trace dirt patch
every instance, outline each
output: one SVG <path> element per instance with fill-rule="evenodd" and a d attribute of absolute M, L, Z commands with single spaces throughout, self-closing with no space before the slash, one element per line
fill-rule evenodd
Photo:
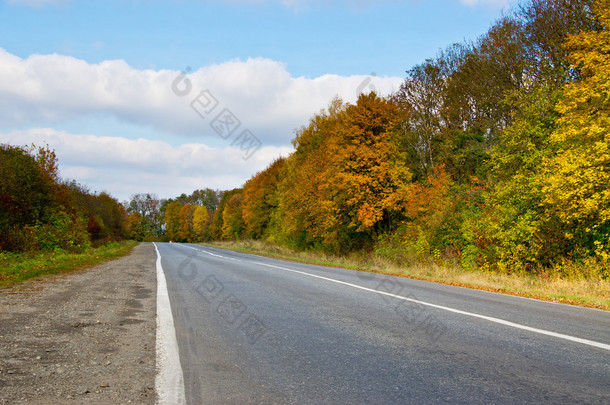
<path fill-rule="evenodd" d="M 119 403 L 154 404 L 156 400 L 154 389 L 155 367 L 156 295 L 155 251 L 151 243 L 137 245 L 129 256 L 108 262 L 83 271 L 33 280 L 17 286 L 0 290 L 0 404 L 29 403 L 52 404 L 78 403 L 115 404 Z"/>

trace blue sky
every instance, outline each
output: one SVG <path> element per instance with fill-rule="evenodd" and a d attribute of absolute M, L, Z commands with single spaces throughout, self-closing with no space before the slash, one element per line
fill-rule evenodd
<path fill-rule="evenodd" d="M 343 75 L 376 73 L 382 75 L 402 75 L 407 68 L 435 55 L 438 49 L 467 38 L 472 39 L 482 34 L 500 14 L 503 2 L 482 2 L 478 5 L 469 5 L 457 0 L 395 1 L 298 1 L 292 6 L 276 1 L 129 1 L 121 0 L 91 1 L 67 1 L 55 1 L 5 2 L 1 3 L 0 37 L 4 49 L 23 58 L 35 53 L 55 53 L 66 54 L 94 63 L 109 59 L 122 59 L 135 68 L 173 69 L 217 63 L 237 58 L 262 57 L 284 62 L 292 75 L 313 77 L 328 73 Z M 41 4 L 36 7 L 25 7 L 19 3 Z"/>
<path fill-rule="evenodd" d="M 476 39 L 515 1 L 491 0 L 370 1 L 364 0 L 325 1 L 317 0 L 144 1 L 140 0 L 9 0 L 0 2 L 0 142 L 17 144 L 46 142 L 57 151 L 63 176 L 75 179 L 98 191 L 107 191 L 122 200 L 137 192 L 153 192 L 164 198 L 205 187 L 226 189 L 238 186 L 277 157 L 290 153 L 294 131 L 336 96 L 353 103 L 362 84 L 385 95 L 398 89 L 406 70 L 454 42 Z M 211 125 L 216 116 L 227 111 L 239 124 L 233 134 L 221 134 Z M 212 96 L 218 107 L 210 115 L 198 113 L 193 104 L 204 89 Z M 192 91 L 180 96 L 171 85 L 187 66 Z M 236 142 L 246 130 L 257 141 L 255 150 Z"/>

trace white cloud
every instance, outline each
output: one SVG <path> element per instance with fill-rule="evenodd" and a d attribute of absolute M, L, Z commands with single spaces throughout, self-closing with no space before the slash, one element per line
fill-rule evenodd
<path fill-rule="evenodd" d="M 395 77 L 349 76 L 325 75 L 313 78 L 291 76 L 283 63 L 263 58 L 231 61 L 195 69 L 189 73 L 190 93 L 179 95 L 185 84 L 183 80 L 175 81 L 181 72 L 169 70 L 137 70 L 121 60 L 104 61 L 95 65 L 65 55 L 35 55 L 22 59 L 0 48 L 0 128 L 6 128 L 0 135 L 0 142 L 22 145 L 47 143 L 57 152 L 63 177 L 73 178 L 97 191 L 107 191 L 121 200 L 136 192 L 153 192 L 165 197 L 171 197 L 205 187 L 225 189 L 237 187 L 280 155 L 288 156 L 294 129 L 307 124 L 311 115 L 326 107 L 334 96 L 339 95 L 346 101 L 354 102 L 359 88 L 365 92 L 375 87 L 382 95 L 397 90 L 403 79 Z M 98 128 L 82 131 L 78 129 L 88 118 L 93 122 L 110 117 L 129 123 L 121 137 L 101 137 Z M 209 124 L 224 109 L 230 110 L 242 125 L 223 141 Z M 200 116 L 192 107 L 193 100 L 206 101 L 198 97 L 205 88 L 219 103 L 209 115 L 199 107 Z M 232 147 L 238 136 L 246 129 L 259 138 L 261 145 L 251 157 L 243 159 L 251 150 L 248 143 Z M 130 137 L 134 125 L 165 135 L 164 141 Z M 69 133 L 57 130 L 61 126 L 72 128 Z M 213 147 L 203 143 L 227 146 Z"/>
<path fill-rule="evenodd" d="M 181 72 L 169 70 L 137 70 L 120 59 L 93 64 L 65 55 L 35 55 L 22 59 L 0 48 L 0 125 L 7 127 L 31 124 L 49 126 L 90 115 L 111 115 L 121 120 L 178 135 L 218 136 L 210 127 L 210 121 L 224 108 L 229 109 L 241 123 L 240 130 L 249 129 L 266 145 L 287 145 L 293 135 L 293 130 L 307 123 L 312 114 L 327 106 L 331 98 L 338 95 L 346 101 L 354 102 L 357 96 L 357 89 L 368 77 L 364 75 L 347 76 L 325 75 L 316 78 L 292 77 L 284 64 L 272 60 L 259 58 L 242 61 L 237 60 L 199 68 L 186 76 L 193 87 L 188 95 L 178 97 L 172 89 L 172 84 Z M 191 107 L 191 103 L 206 88 L 219 102 L 218 107 L 208 116 L 201 118 Z M 385 96 L 398 88 L 403 79 L 398 77 L 373 77 L 371 84 Z M 184 84 L 179 82 L 178 89 Z"/>
<path fill-rule="evenodd" d="M 144 139 L 130 139 L 119 137 L 101 137 L 83 134 L 72 134 L 48 128 L 37 128 L 28 130 L 0 133 L 0 143 L 19 145 L 34 143 L 38 145 L 47 144 L 57 152 L 62 178 L 72 178 L 96 191 L 108 191 L 114 196 L 122 200 L 135 193 L 146 192 L 156 193 L 163 197 L 172 197 L 206 187 L 222 189 L 228 189 L 240 186 L 256 172 L 264 169 L 275 159 L 280 156 L 287 156 L 292 150 L 287 147 L 266 146 L 258 150 L 247 159 L 244 159 L 244 151 L 234 147 L 214 148 L 201 144 L 192 143 L 173 147 L 164 142 Z"/>

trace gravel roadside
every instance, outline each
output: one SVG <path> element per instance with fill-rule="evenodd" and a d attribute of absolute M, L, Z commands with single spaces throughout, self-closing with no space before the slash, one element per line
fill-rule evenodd
<path fill-rule="evenodd" d="M 150 243 L 142 243 L 134 248 L 130 255 L 78 272 L 33 280 L 20 285 L 0 290 L 0 404 L 28 403 L 51 404 L 79 403 L 114 404 L 154 404 L 156 400 L 154 388 L 155 368 L 156 301 L 155 247 Z"/>

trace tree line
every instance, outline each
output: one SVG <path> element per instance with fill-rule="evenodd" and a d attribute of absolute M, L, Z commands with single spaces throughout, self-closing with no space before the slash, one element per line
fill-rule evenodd
<path fill-rule="evenodd" d="M 384 98 L 374 93 L 361 94 L 354 105 L 336 98 L 295 133 L 293 154 L 280 158 L 248 180 L 243 187 L 228 191 L 204 189 L 166 201 L 153 194 L 137 194 L 122 205 L 105 193 L 90 193 L 85 187 L 58 179 L 55 155 L 48 148 L 0 147 L 0 249 L 12 250 L 35 248 L 73 248 L 123 236 L 131 239 L 194 242 L 248 238 L 273 242 L 299 249 L 315 249 L 342 254 L 355 251 L 373 253 L 401 263 L 417 260 L 452 260 L 467 268 L 536 273 L 552 270 L 566 273 L 573 262 L 594 269 L 596 276 L 610 276 L 610 0 L 527 0 L 495 23 L 488 32 L 476 40 L 453 44 L 433 58 L 409 69 L 399 91 Z"/>
<path fill-rule="evenodd" d="M 607 278 L 610 253 L 610 0 L 529 0 L 497 21 L 486 34 L 474 41 L 455 44 L 409 70 L 399 92 L 383 98 L 373 93 L 360 95 L 355 105 L 335 99 L 296 133 L 293 153 L 272 163 L 268 168 L 252 177 L 243 187 L 225 193 L 211 221 L 215 233 L 210 237 L 225 239 L 253 238 L 272 241 L 301 249 L 319 249 L 340 253 L 359 251 L 373 252 L 400 261 L 425 258 L 458 260 L 463 267 L 513 271 L 539 272 L 552 267 L 562 272 L 567 263 L 589 263 Z"/>
<path fill-rule="evenodd" d="M 72 180 L 60 179 L 57 155 L 49 147 L 23 146 L 0 144 L 0 241 L 0 251 L 24 252 L 31 251 L 61 251 L 78 252 L 110 242 L 126 239 L 141 241 L 171 241 L 196 242 L 221 238 L 212 224 L 212 215 L 218 208 L 224 192 L 210 189 L 197 190 L 188 196 L 184 194 L 174 199 L 161 199 L 154 194 L 133 194 L 130 200 L 122 203 L 105 192 L 91 192 L 87 187 Z"/>
<path fill-rule="evenodd" d="M 2 145 L 0 147 L 0 227 L 0 251 L 33 251 L 37 250 L 54 251 L 58 249 L 75 252 L 112 241 L 119 240 L 125 237 L 123 225 L 125 214 L 124 206 L 107 193 L 92 193 L 84 186 L 73 181 L 63 180 L 59 177 L 56 153 L 48 147 Z"/>
<path fill-rule="evenodd" d="M 206 188 L 200 190 L 196 190 L 190 195 L 183 194 L 176 198 L 161 199 L 155 194 L 134 194 L 129 202 L 124 204 L 128 213 L 125 226 L 127 234 L 131 239 L 142 241 L 202 242 L 218 238 L 212 225 L 213 214 L 217 209 L 224 192 Z"/>

